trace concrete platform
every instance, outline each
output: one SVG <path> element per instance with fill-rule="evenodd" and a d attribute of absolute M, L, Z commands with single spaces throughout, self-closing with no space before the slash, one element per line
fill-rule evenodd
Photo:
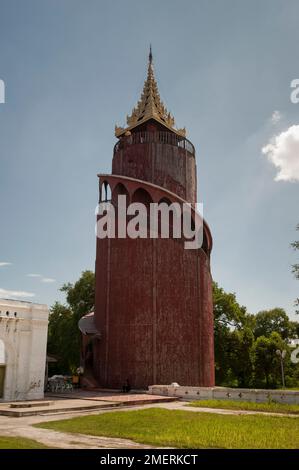
<path fill-rule="evenodd" d="M 51 405 L 51 403 L 52 402 L 43 400 L 44 401 L 27 401 L 10 403 L 10 408 L 20 408 L 37 407 L 43 407 Z"/>
<path fill-rule="evenodd" d="M 68 400 L 53 400 L 49 406 L 49 404 L 45 406 L 40 405 L 35 407 L 30 406 L 30 405 L 26 408 L 11 408 L 9 403 L 1 406 L 0 407 L 0 415 L 15 417 L 32 416 L 37 415 L 41 415 L 74 411 L 81 411 L 85 410 L 88 411 L 115 406 L 119 406 L 118 403 L 108 401 L 104 403 L 99 403 L 91 402 L 80 400 L 72 400 L 71 402 Z"/>
<path fill-rule="evenodd" d="M 178 399 L 171 397 L 156 396 L 145 394 L 126 394 L 82 391 L 78 390 L 67 394 L 59 394 L 53 395 L 48 394 L 44 402 L 40 401 L 36 402 L 28 402 L 28 407 L 25 406 L 26 402 L 22 402 L 22 407 L 14 407 L 18 402 L 0 404 L 0 415 L 6 416 L 17 417 L 51 414 L 60 413 L 65 413 L 73 411 L 91 411 L 104 409 L 106 408 L 134 406 L 176 401 Z"/>
<path fill-rule="evenodd" d="M 157 401 L 157 400 L 162 401 L 173 401 L 177 399 L 174 397 L 168 397 L 160 395 L 153 394 L 149 394 L 145 392 L 137 392 L 133 391 L 129 393 L 122 393 L 118 391 L 114 391 L 102 389 L 94 390 L 83 390 L 79 389 L 68 393 L 62 393 L 54 394 L 48 393 L 45 395 L 45 399 L 55 398 L 56 399 L 62 398 L 65 399 L 78 399 L 83 400 L 106 401 L 114 401 L 123 403 L 138 404 L 142 404 L 153 403 Z"/>

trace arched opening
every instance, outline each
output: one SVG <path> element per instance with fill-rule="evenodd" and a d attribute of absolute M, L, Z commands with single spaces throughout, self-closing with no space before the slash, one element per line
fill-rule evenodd
<path fill-rule="evenodd" d="M 125 186 L 121 183 L 118 183 L 114 188 L 112 194 L 112 203 L 115 208 L 115 213 L 117 217 L 116 232 L 118 238 L 126 238 L 127 214 L 127 208 L 129 204 L 129 193 Z"/>
<path fill-rule="evenodd" d="M 3 398 L 4 390 L 5 373 L 6 365 L 5 350 L 5 346 L 4 341 L 0 339 L 0 398 Z"/>
<path fill-rule="evenodd" d="M 163 198 L 159 200 L 159 204 L 162 203 L 166 203 L 168 206 L 171 205 L 171 202 L 168 198 L 164 197 Z"/>
<path fill-rule="evenodd" d="M 144 204 L 148 209 L 149 207 L 149 206 L 152 201 L 152 199 L 150 195 L 146 190 L 142 188 L 138 188 L 134 193 L 132 198 L 132 202 L 139 202 Z"/>
<path fill-rule="evenodd" d="M 106 202 L 111 201 L 111 189 L 109 184 L 107 181 L 103 181 L 102 185 L 101 186 L 100 198 L 100 202 Z"/>
<path fill-rule="evenodd" d="M 118 200 L 118 196 L 126 196 L 126 206 L 128 206 L 129 202 L 129 193 L 125 186 L 121 183 L 118 183 L 113 190 L 112 197 L 112 201 L 114 205 L 117 205 Z"/>
<path fill-rule="evenodd" d="M 148 231 L 150 228 L 150 204 L 152 203 L 152 199 L 150 195 L 146 190 L 142 188 L 137 188 L 133 195 L 131 203 L 128 209 L 128 233 L 130 237 L 129 230 L 131 226 L 131 221 L 136 220 L 136 214 L 138 214 L 139 220 L 137 226 L 142 232 L 141 238 L 146 238 Z"/>

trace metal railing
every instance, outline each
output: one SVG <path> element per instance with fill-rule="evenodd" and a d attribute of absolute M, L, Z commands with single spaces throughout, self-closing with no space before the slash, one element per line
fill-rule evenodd
<path fill-rule="evenodd" d="M 161 143 L 183 148 L 194 156 L 195 156 L 195 149 L 192 143 L 187 139 L 174 133 L 162 131 L 150 132 L 145 131 L 143 132 L 139 132 L 133 133 L 128 136 L 122 136 L 119 141 L 115 144 L 114 149 L 114 153 L 120 149 L 130 145 L 146 143 Z"/>

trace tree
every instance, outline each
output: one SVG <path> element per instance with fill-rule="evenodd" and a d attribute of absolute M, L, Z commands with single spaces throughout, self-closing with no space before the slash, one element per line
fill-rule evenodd
<path fill-rule="evenodd" d="M 231 369 L 233 373 L 237 380 L 238 387 L 248 387 L 252 385 L 253 375 L 253 354 L 254 336 L 252 331 L 249 327 L 245 326 L 242 330 L 234 330 L 231 335 L 232 343 Z"/>
<path fill-rule="evenodd" d="M 299 263 L 292 265 L 292 270 L 295 277 L 295 278 L 299 280 Z M 299 240 L 294 242 L 290 245 L 295 249 L 293 250 L 299 250 Z M 297 298 L 295 302 L 295 306 L 296 304 L 299 308 L 299 298 Z M 299 223 L 295 229 L 299 231 Z M 297 310 L 296 313 L 299 314 L 299 310 Z"/>
<path fill-rule="evenodd" d="M 290 321 L 285 311 L 280 308 L 262 311 L 256 315 L 252 315 L 247 312 L 246 308 L 238 303 L 235 294 L 226 292 L 215 283 L 213 287 L 215 348 L 215 373 L 217 385 L 243 387 L 275 387 L 281 383 L 280 362 L 279 358 L 276 354 L 276 349 L 284 349 L 289 350 L 287 343 L 289 339 L 298 338 L 299 328 L 299 323 Z M 296 386 L 298 382 L 298 371 L 299 367 L 295 367 L 290 361 L 289 353 L 285 363 L 286 382 L 288 386 Z"/>
<path fill-rule="evenodd" d="M 65 306 L 58 302 L 54 302 L 56 303 L 51 307 L 50 312 L 48 330 L 48 343 L 47 347 L 48 353 L 56 358 L 58 362 L 54 364 L 48 364 L 52 373 L 61 373 L 65 374 L 68 373 L 76 362 L 76 357 L 74 357 L 72 345 L 73 341 L 73 335 L 70 333 L 73 332 L 73 316 L 69 307 Z"/>
<path fill-rule="evenodd" d="M 294 329 L 284 309 L 280 308 L 273 308 L 275 309 L 261 311 L 256 314 L 255 319 L 254 334 L 255 338 L 262 336 L 269 337 L 274 332 L 279 333 L 282 338 L 285 339 L 292 337 L 294 333 Z"/>
<path fill-rule="evenodd" d="M 281 384 L 281 372 L 280 359 L 276 353 L 278 349 L 282 351 L 288 349 L 286 344 L 277 332 L 272 332 L 269 337 L 263 336 L 258 337 L 254 345 L 253 355 L 255 380 L 257 385 L 261 387 L 274 388 Z"/>
<path fill-rule="evenodd" d="M 91 271 L 86 271 L 82 272 L 80 279 L 74 284 L 68 283 L 63 285 L 61 289 L 62 292 L 65 292 L 66 296 L 66 300 L 69 306 L 73 313 L 75 320 L 79 321 L 82 316 L 90 312 L 94 308 L 95 292 L 95 274 Z"/>
<path fill-rule="evenodd" d="M 214 320 L 216 325 L 221 325 L 229 327 L 239 327 L 243 324 L 249 319 L 246 311 L 246 307 L 240 306 L 236 299 L 236 295 L 233 293 L 227 293 L 221 288 L 220 288 L 216 282 L 213 282 L 213 292 L 214 314 Z"/>
<path fill-rule="evenodd" d="M 249 315 L 244 306 L 240 306 L 234 293 L 227 293 L 215 283 L 213 283 L 214 321 L 215 361 L 215 370 L 216 382 L 218 385 L 237 386 L 247 386 L 251 383 L 252 373 L 252 366 L 251 351 L 254 339 L 252 334 L 253 320 L 253 316 Z"/>
<path fill-rule="evenodd" d="M 48 334 L 48 353 L 53 355 L 59 360 L 55 368 L 61 373 L 67 373 L 78 367 L 80 359 L 80 334 L 78 326 L 78 322 L 82 316 L 90 312 L 94 308 L 95 288 L 95 276 L 93 272 L 89 271 L 83 271 L 80 278 L 75 284 L 64 284 L 60 290 L 66 294 L 66 299 L 67 305 L 56 302 L 50 310 Z"/>

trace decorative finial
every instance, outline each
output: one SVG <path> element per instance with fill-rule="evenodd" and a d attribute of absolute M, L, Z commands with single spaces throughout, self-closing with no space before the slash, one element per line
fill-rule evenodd
<path fill-rule="evenodd" d="M 150 43 L 149 61 L 149 63 L 152 64 L 153 57 L 152 54 L 152 48 Z"/>
<path fill-rule="evenodd" d="M 115 126 L 115 133 L 116 137 L 119 137 L 128 131 L 151 119 L 153 119 L 178 135 L 183 137 L 187 134 L 185 129 L 175 129 L 175 122 L 173 116 L 169 113 L 161 100 L 158 89 L 157 83 L 155 79 L 152 63 L 153 61 L 152 48 L 150 43 L 148 70 L 141 97 L 131 114 L 132 115 L 127 116 L 127 127 L 125 128 Z"/>

